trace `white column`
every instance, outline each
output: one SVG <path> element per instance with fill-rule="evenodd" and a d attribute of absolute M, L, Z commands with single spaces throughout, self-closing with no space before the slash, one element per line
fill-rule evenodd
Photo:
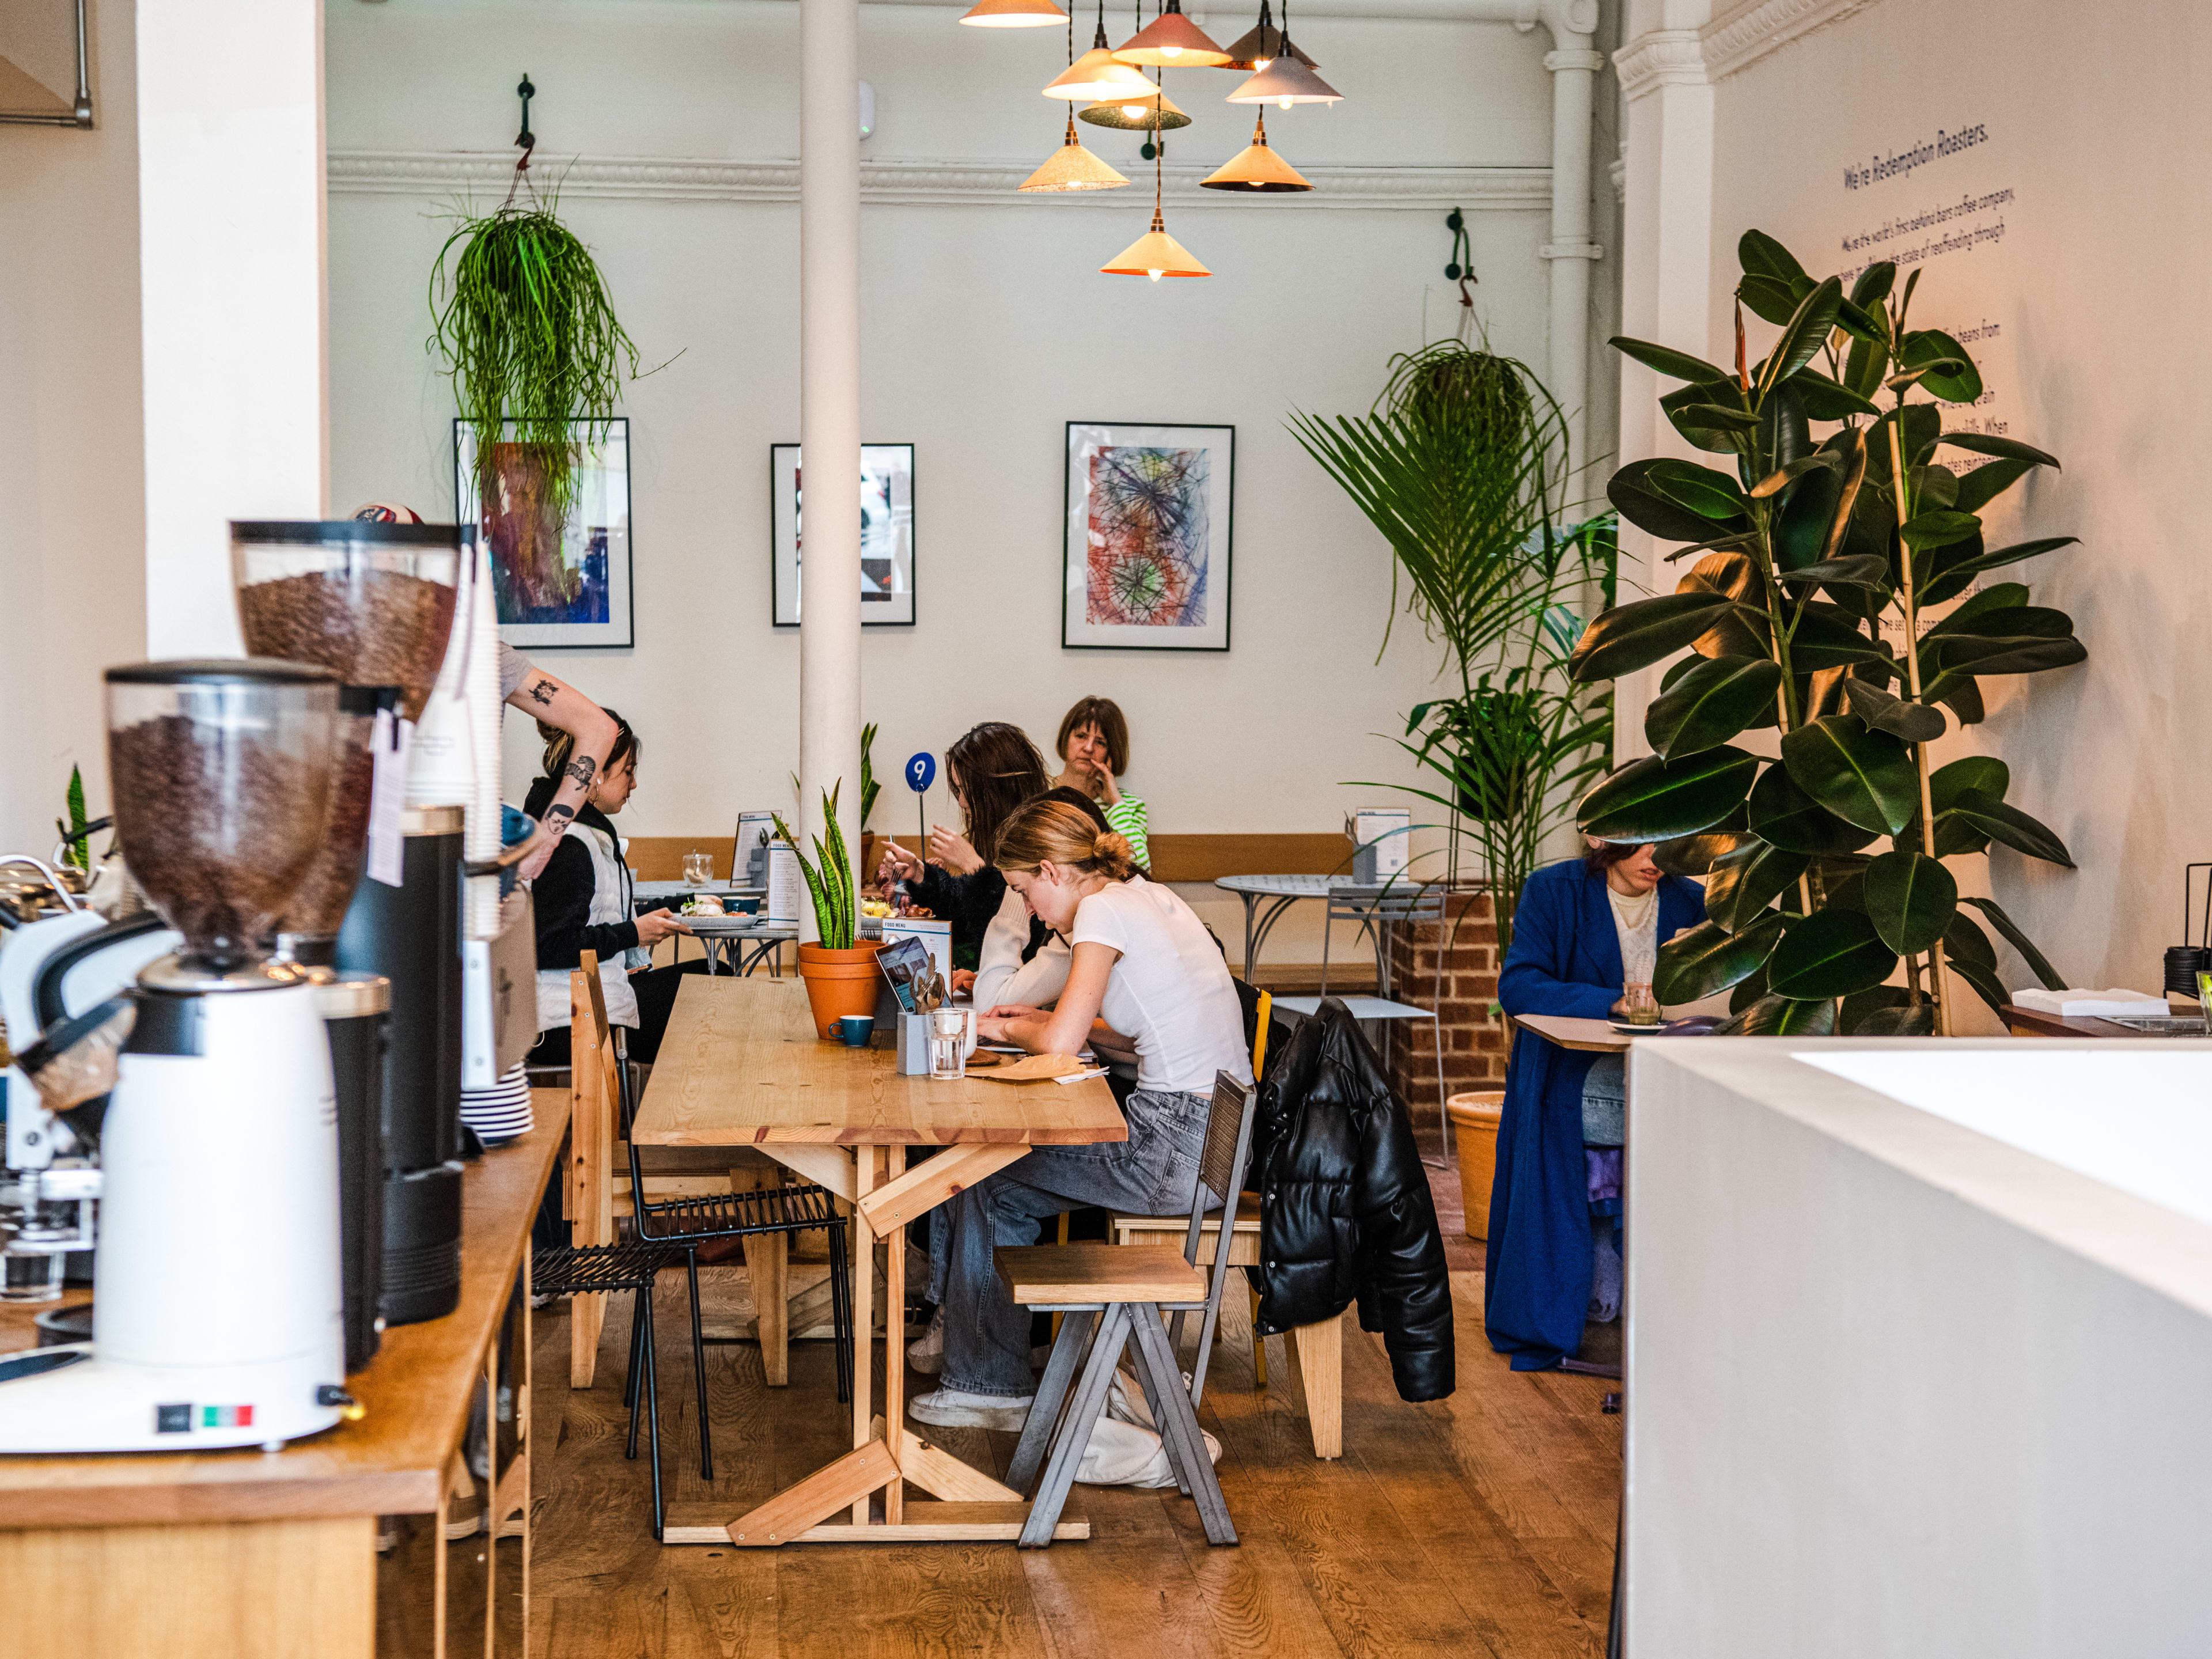
<path fill-rule="evenodd" d="M 227 523 L 233 518 L 322 519 L 330 510 L 322 0 L 138 0 L 136 16 L 145 476 L 148 649 L 153 658 L 234 653 L 242 648 L 232 596 Z"/>
<path fill-rule="evenodd" d="M 1604 57 L 1589 46 L 1589 35 L 1555 33 L 1559 45 L 1543 59 L 1553 82 L 1551 236 L 1539 251 L 1549 267 L 1548 388 L 1565 412 L 1573 476 L 1570 480 L 1569 500 L 1577 501 L 1591 492 L 1588 443 L 1589 293 L 1591 264 L 1602 257 L 1602 249 L 1591 240 L 1591 169 L 1594 82 Z"/>
<path fill-rule="evenodd" d="M 858 12 L 856 0 L 801 0 L 801 458 L 803 489 L 801 618 L 800 834 L 806 838 L 823 831 L 822 792 L 842 783 L 839 820 L 857 859 L 860 732 L 859 244 L 860 237 L 860 143 L 856 110 Z"/>
<path fill-rule="evenodd" d="M 1625 103 L 1626 193 L 1622 256 L 1623 333 L 1725 362 L 1709 349 L 1712 279 L 1713 105 L 1698 30 L 1710 14 L 1710 0 L 1638 0 L 1629 16 L 1629 44 L 1615 57 Z M 1619 465 L 1662 455 L 1709 462 L 1673 429 L 1656 401 L 1679 384 L 1626 359 L 1621 366 Z M 1667 548 L 1625 522 L 1621 534 L 1623 591 L 1657 595 L 1671 592 L 1687 568 L 1663 562 Z M 1616 684 L 1616 759 L 1622 762 L 1649 753 L 1643 720 L 1663 670 L 1662 665 L 1625 677 Z"/>

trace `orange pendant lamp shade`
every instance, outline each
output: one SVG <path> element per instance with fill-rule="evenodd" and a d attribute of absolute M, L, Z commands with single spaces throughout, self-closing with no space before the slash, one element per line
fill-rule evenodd
<path fill-rule="evenodd" d="M 1308 66 L 1285 37 L 1283 43 L 1288 52 L 1272 59 L 1266 68 L 1256 72 L 1228 96 L 1227 102 L 1263 104 L 1272 102 L 1285 109 L 1298 104 L 1340 102 L 1342 96 Z"/>
<path fill-rule="evenodd" d="M 1044 95 L 1085 103 L 1121 97 L 1149 100 L 1158 89 L 1134 68 L 1117 61 L 1107 49 L 1103 31 L 1095 47 L 1084 54 L 1043 89 Z"/>
<path fill-rule="evenodd" d="M 963 24 L 982 27 L 1011 27 L 1048 26 L 1066 21 L 1067 14 L 1051 0 L 978 0 L 958 21 Z"/>
<path fill-rule="evenodd" d="M 1313 185 L 1273 151 L 1267 141 L 1263 110 L 1251 144 L 1221 168 L 1201 181 L 1202 187 L 1221 190 L 1238 190 L 1275 193 L 1312 190 Z"/>
<path fill-rule="evenodd" d="M 1151 230 L 1102 269 L 1102 274 L 1145 276 L 1157 281 L 1163 276 L 1194 277 L 1207 276 L 1213 274 L 1164 231 L 1162 216 L 1156 208 Z"/>
<path fill-rule="evenodd" d="M 1182 13 L 1180 0 L 1167 0 L 1166 7 L 1157 18 L 1113 54 L 1122 64 L 1167 67 L 1217 67 L 1227 64 L 1231 57 Z"/>
<path fill-rule="evenodd" d="M 1088 124 L 1119 130 L 1149 131 L 1170 131 L 1190 125 L 1190 117 L 1155 88 L 1150 88 L 1153 95 L 1126 100 L 1120 94 L 1077 112 L 1077 117 Z"/>
<path fill-rule="evenodd" d="M 1067 192 L 1117 188 L 1129 184 L 1128 179 L 1080 145 L 1072 115 L 1068 118 L 1065 145 L 1018 187 L 1023 192 Z"/>

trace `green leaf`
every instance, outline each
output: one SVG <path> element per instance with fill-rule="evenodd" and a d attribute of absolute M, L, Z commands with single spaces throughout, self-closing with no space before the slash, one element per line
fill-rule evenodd
<path fill-rule="evenodd" d="M 1663 541 L 1704 542 L 1713 534 L 1714 522 L 1686 509 L 1651 486 L 1648 480 L 1650 471 L 1664 464 L 1657 459 L 1636 462 L 1614 472 L 1607 485 L 1607 500 L 1626 520 Z M 1731 528 L 1748 528 L 1748 521 Z"/>
<path fill-rule="evenodd" d="M 2059 974 L 2043 954 L 1992 898 L 1970 897 L 1962 902 L 1979 908 L 2021 956 L 2047 990 L 2062 991 L 2069 988 L 2069 982 Z"/>
<path fill-rule="evenodd" d="M 1713 862 L 1705 883 L 1705 899 L 1708 916 L 1730 930 L 1746 927 L 1771 903 L 1793 888 L 1811 861 L 1806 854 L 1778 849 L 1754 837 L 1748 837 L 1729 856 Z"/>
<path fill-rule="evenodd" d="M 1746 830 L 1715 830 L 1657 843 L 1653 849 L 1654 860 L 1664 872 L 1691 878 L 1703 878 L 1720 860 L 1757 840 Z"/>
<path fill-rule="evenodd" d="M 1797 623 L 1790 641 L 1790 658 L 1796 671 L 1808 672 L 1884 659 L 1886 654 L 1881 646 L 1832 608 L 1808 605 Z"/>
<path fill-rule="evenodd" d="M 1869 398 L 1881 387 L 1890 359 L 1886 344 L 1863 338 L 1854 338 L 1844 363 L 1844 383 L 1855 393 Z"/>
<path fill-rule="evenodd" d="M 1846 1035 L 1855 1034 L 1858 1024 L 1872 1013 L 1907 1006 L 1911 1000 L 1910 994 L 1904 986 L 1885 984 L 1853 994 L 1842 1000 L 1838 1020 L 1839 1031 Z"/>
<path fill-rule="evenodd" d="M 1844 1035 L 1867 1036 L 1932 1036 L 1936 1033 L 1936 1010 L 1935 1003 L 1924 1001 L 1917 1005 L 1905 1004 L 1869 1009 L 1854 1024 L 1847 1023 L 1841 1027 Z"/>
<path fill-rule="evenodd" d="M 1771 653 L 1765 609 L 1766 581 L 1749 558 L 1739 553 L 1713 553 L 1702 559 L 1679 581 L 1677 593 L 1719 593 L 1738 602 L 1733 610 L 1719 614 L 1712 629 L 1693 642 L 1693 648 L 1705 657 L 1735 656 L 1763 657 Z"/>
<path fill-rule="evenodd" d="M 1877 261 L 1863 270 L 1855 282 L 1849 298 L 1855 306 L 1871 311 L 1881 305 L 1893 290 L 1897 268 L 1893 261 Z"/>
<path fill-rule="evenodd" d="M 1659 947 L 1654 978 L 1654 994 L 1662 1004 L 1676 1005 L 1697 1001 L 1739 983 L 1765 964 L 1784 930 L 1785 919 L 1778 913 L 1769 915 L 1738 933 L 1710 919 Z"/>
<path fill-rule="evenodd" d="M 1784 573 L 1787 581 L 1873 588 L 1887 585 L 1888 561 L 1871 556 L 1850 556 L 1791 568 Z"/>
<path fill-rule="evenodd" d="M 2066 536 L 2036 539 L 1987 552 L 1945 570 L 1942 580 L 1947 582 L 1954 577 L 1966 578 L 2021 562 L 2069 545 L 2079 544 L 2079 538 Z M 1923 603 L 1941 603 L 1931 589 Z"/>
<path fill-rule="evenodd" d="M 1970 789 L 1960 795 L 1950 811 L 1962 821 L 1990 839 L 2024 854 L 2070 869 L 2075 867 L 2061 838 L 2038 820 L 2002 801 Z"/>
<path fill-rule="evenodd" d="M 1743 412 L 1742 389 L 1733 380 L 1697 383 L 1680 387 L 1660 398 L 1660 406 L 1678 431 L 1696 447 L 1712 453 L 1739 454 L 1745 447 L 1741 427 L 1729 423 L 1711 424 L 1692 411 L 1720 410 L 1732 416 Z"/>
<path fill-rule="evenodd" d="M 1691 462 L 1663 458 L 1650 464 L 1644 477 L 1646 486 L 1654 493 L 1714 524 L 1729 524 L 1746 519 L 1747 502 L 1741 488 L 1729 475 Z"/>
<path fill-rule="evenodd" d="M 1609 344 L 1633 360 L 1671 378 L 1696 382 L 1728 381 L 1730 378 L 1724 370 L 1694 356 L 1669 348 L 1625 337 L 1613 337 Z"/>
<path fill-rule="evenodd" d="M 1928 371 L 1919 381 L 1932 396 L 1952 404 L 1973 404 L 1983 393 L 1983 382 L 1968 354 L 1954 338 L 1938 330 L 1908 331 L 1898 356 L 1905 368 L 1926 368 Z"/>
<path fill-rule="evenodd" d="M 1973 514 L 1940 508 L 1918 514 L 1900 528 L 1899 534 L 1907 544 L 1917 551 L 1948 545 L 1979 533 L 1982 521 Z"/>
<path fill-rule="evenodd" d="M 1790 283 L 1772 276 L 1749 274 L 1740 280 L 1735 294 L 1745 307 L 1764 320 L 1781 326 L 1790 320 L 1802 295 Z M 1810 289 L 1809 280 L 1805 285 L 1807 291 Z"/>
<path fill-rule="evenodd" d="M 1741 804 L 1759 765 L 1753 756 L 1723 745 L 1668 763 L 1653 755 L 1633 762 L 1594 788 L 1581 802 L 1577 827 L 1584 834 L 1605 840 L 1650 843 L 1672 840 L 1712 828 Z"/>
<path fill-rule="evenodd" d="M 1961 911 L 1955 915 L 1951 924 L 1946 930 L 1943 942 L 1947 955 L 1953 961 L 1967 961 L 1994 973 L 1996 966 L 1996 952 L 1986 934 L 1967 915 Z"/>
<path fill-rule="evenodd" d="M 1657 661 L 1688 646 L 1708 631 L 1734 605 L 1726 596 L 1707 592 L 1668 594 L 1615 607 L 1595 617 L 1577 643 L 1570 659 L 1570 676 L 1579 684 L 1612 679 Z"/>
<path fill-rule="evenodd" d="M 1750 1036 L 1801 1036 L 1832 1035 L 1835 1030 L 1836 1002 L 1828 1000 L 1799 1000 L 1768 994 L 1714 1028 L 1716 1035 L 1740 1035 Z"/>
<path fill-rule="evenodd" d="M 1758 229 L 1749 228 L 1740 236 L 1737 249 L 1740 267 L 1745 274 L 1779 280 L 1786 285 L 1808 289 L 1812 282 L 1800 262 L 1777 239 Z"/>
<path fill-rule="evenodd" d="M 1678 410 L 1668 411 L 1681 422 L 1693 425 L 1702 430 L 1747 433 L 1757 430 L 1759 423 L 1758 417 L 1743 410 L 1709 403 L 1687 404 Z"/>
<path fill-rule="evenodd" d="M 1816 453 L 1798 458 L 1778 468 L 1749 490 L 1749 495 L 1753 500 L 1765 499 L 1779 493 L 1785 487 L 1810 471 L 1823 469 L 1833 471 L 1841 465 L 1840 457 L 1833 452 L 1824 450 Z"/>
<path fill-rule="evenodd" d="M 1824 718 L 1787 735 L 1781 743 L 1782 758 L 1793 783 L 1829 811 L 1863 830 L 1894 836 L 1909 822 L 1917 804 L 1917 780 L 1911 757 L 1902 742 L 1888 733 L 1871 731 L 1855 715 L 1835 715 Z"/>
<path fill-rule="evenodd" d="M 2048 453 L 2021 441 L 2001 436 L 1963 432 L 1946 432 L 1940 437 L 1939 442 L 1979 453 L 2026 462 L 2032 465 L 2041 465 L 2060 470 L 2059 461 Z"/>
<path fill-rule="evenodd" d="M 1690 659 L 1693 665 L 1649 706 L 1645 734 L 1657 754 L 1670 760 L 1727 742 L 1773 708 L 1782 672 L 1771 660 L 1763 658 L 1725 656 Z"/>
<path fill-rule="evenodd" d="M 1775 994 L 1796 1000 L 1839 997 L 1881 983 L 1898 966 L 1898 953 L 1883 942 L 1869 916 L 1850 911 L 1824 910 L 1792 922 L 1775 947 L 1768 968 L 1769 984 Z"/>
<path fill-rule="evenodd" d="M 1800 389 L 1808 417 L 1818 421 L 1840 421 L 1854 416 L 1878 416 L 1881 412 L 1879 405 L 1856 390 L 1808 368 L 1800 369 L 1789 383 Z"/>
<path fill-rule="evenodd" d="M 1749 797 L 1749 825 L 1753 833 L 1778 848 L 1814 854 L 1850 853 L 1866 845 L 1873 836 L 1824 809 L 1792 782 L 1784 765 L 1772 764 L 1762 774 Z"/>
<path fill-rule="evenodd" d="M 1938 768 L 1931 774 L 1929 786 L 1931 804 L 1939 817 L 1970 793 L 1980 793 L 2002 801 L 2009 787 L 2009 768 L 2002 759 L 1990 756 L 1968 756 Z"/>
<path fill-rule="evenodd" d="M 1947 965 L 1950 972 L 1965 981 L 1993 1012 L 2002 1014 L 2002 1010 L 2012 999 L 1996 974 L 1994 954 L 1978 930 L 1961 915 L 1952 937 L 1946 937 Z"/>
<path fill-rule="evenodd" d="M 1948 726 L 1941 711 L 1921 703 L 1905 701 L 1863 679 L 1848 678 L 1843 683 L 1850 709 L 1871 729 L 1886 732 L 1908 743 L 1927 743 L 1942 737 Z"/>
<path fill-rule="evenodd" d="M 1997 497 L 2033 468 L 2031 463 L 2015 460 L 1992 460 L 1960 476 L 1953 506 L 1956 510 L 1978 514 L 1991 501 Z"/>
<path fill-rule="evenodd" d="M 1864 876 L 1867 914 L 1882 943 L 1902 955 L 1928 951 L 1942 938 L 1956 910 L 1959 901 L 1956 882 L 1941 861 L 1911 851 L 1895 851 L 1873 859 Z"/>
<path fill-rule="evenodd" d="M 1781 383 L 1806 366 L 1821 346 L 1834 326 L 1842 292 L 1839 279 L 1831 276 L 1807 294 L 1784 328 L 1782 338 L 1768 359 L 1757 391 L 1762 401 Z"/>
<path fill-rule="evenodd" d="M 1765 997 L 1767 994 L 1763 964 L 1761 969 L 1746 978 L 1731 990 L 1729 1005 L 1731 1016 L 1740 1014 Z M 1717 1032 L 1735 1022 L 1729 1020 L 1723 1023 L 1723 1026 L 1715 1028 Z"/>

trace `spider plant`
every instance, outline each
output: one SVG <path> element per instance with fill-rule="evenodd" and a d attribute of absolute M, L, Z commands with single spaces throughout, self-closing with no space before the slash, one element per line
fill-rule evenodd
<path fill-rule="evenodd" d="M 1289 422 L 1293 434 L 1393 547 L 1393 623 L 1401 581 L 1411 589 L 1405 606 L 1443 647 L 1457 692 L 1417 705 L 1395 743 L 1439 781 L 1437 788 L 1389 785 L 1445 809 L 1447 869 L 1455 876 L 1462 841 L 1471 844 L 1493 897 L 1502 951 L 1510 941 L 1515 902 L 1547 837 L 1565 822 L 1571 789 L 1601 765 L 1610 744 L 1610 696 L 1573 685 L 1566 661 L 1583 626 L 1573 605 L 1592 584 L 1612 603 L 1615 545 L 1610 517 L 1560 527 L 1569 461 L 1565 420 L 1557 404 L 1524 364 L 1451 340 L 1394 358 L 1383 392 L 1368 415 L 1327 419 L 1298 413 Z"/>

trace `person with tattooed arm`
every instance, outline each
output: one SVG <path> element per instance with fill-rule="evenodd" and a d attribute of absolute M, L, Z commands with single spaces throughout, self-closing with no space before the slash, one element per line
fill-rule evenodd
<path fill-rule="evenodd" d="M 501 693 L 505 703 L 569 737 L 570 754 L 520 873 L 526 881 L 538 878 L 586 799 L 593 780 L 606 765 L 617 733 L 617 723 L 593 702 L 562 680 L 538 667 L 520 652 L 501 641 L 498 647 Z"/>

